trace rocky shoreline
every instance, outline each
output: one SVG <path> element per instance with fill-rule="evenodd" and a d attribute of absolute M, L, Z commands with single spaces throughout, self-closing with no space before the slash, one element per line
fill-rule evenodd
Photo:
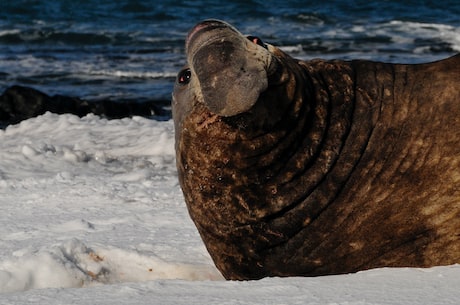
<path fill-rule="evenodd" d="M 89 101 L 74 97 L 58 95 L 50 96 L 36 89 L 29 87 L 15 85 L 7 88 L 0 96 L 0 127 L 3 128 L 11 124 L 15 124 L 27 119 L 49 112 L 60 114 L 69 113 L 82 117 L 90 113 L 104 117 L 108 119 L 117 119 L 126 117 L 137 116 L 150 117 L 160 119 L 168 119 L 172 116 L 169 109 L 170 101 L 166 100 L 155 100 L 139 102 L 137 101 L 123 101 L 101 100 Z"/>

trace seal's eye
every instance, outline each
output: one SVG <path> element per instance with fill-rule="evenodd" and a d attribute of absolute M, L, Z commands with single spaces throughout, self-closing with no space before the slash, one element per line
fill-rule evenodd
<path fill-rule="evenodd" d="M 247 40 L 248 39 L 254 43 L 265 48 L 267 48 L 267 47 L 259 37 L 253 36 L 247 36 Z"/>
<path fill-rule="evenodd" d="M 185 85 L 189 83 L 191 78 L 191 70 L 188 68 L 181 70 L 178 74 L 177 78 L 177 82 L 182 85 Z"/>

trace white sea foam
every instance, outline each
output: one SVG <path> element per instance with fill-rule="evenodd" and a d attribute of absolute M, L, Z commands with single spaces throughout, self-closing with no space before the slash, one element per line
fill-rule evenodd
<path fill-rule="evenodd" d="M 5 30 L 0 30 L 0 37 L 8 35 L 15 35 L 20 33 L 21 31 L 18 29 L 9 29 Z"/>
<path fill-rule="evenodd" d="M 316 41 L 306 41 L 307 47 L 305 52 L 296 45 L 281 47 L 288 52 L 302 59 L 309 59 L 313 57 L 318 57 L 328 59 L 367 59 L 392 62 L 408 63 L 427 62 L 442 59 L 452 55 L 454 51 L 460 51 L 460 27 L 451 25 L 395 20 L 382 23 L 356 24 L 343 27 L 328 28 L 320 33 L 320 39 Z M 316 48 L 324 51 L 307 51 Z M 331 49 L 335 52 L 327 52 Z"/>
<path fill-rule="evenodd" d="M 439 39 L 447 44 L 451 45 L 454 50 L 460 51 L 460 27 L 456 27 L 451 25 L 431 23 L 426 23 L 405 21 L 393 20 L 386 24 L 376 31 L 377 34 L 381 33 L 385 34 L 392 33 L 392 40 L 397 43 L 402 43 L 406 44 L 414 42 L 414 40 L 419 39 L 431 40 Z"/>
<path fill-rule="evenodd" d="M 302 52 L 302 48 L 303 49 L 301 44 L 297 44 L 299 45 L 285 46 L 281 46 L 280 49 L 287 53 L 289 53 L 293 54 L 294 57 L 295 55 L 296 54 Z"/>
<path fill-rule="evenodd" d="M 141 71 L 123 70 L 97 70 L 91 69 L 89 72 L 90 75 L 98 75 L 114 77 L 119 78 L 131 78 L 150 79 L 173 78 L 177 75 L 176 71 L 166 72 L 145 72 Z"/>

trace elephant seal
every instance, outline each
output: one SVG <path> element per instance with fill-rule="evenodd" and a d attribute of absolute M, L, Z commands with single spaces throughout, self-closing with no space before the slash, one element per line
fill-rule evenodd
<path fill-rule="evenodd" d="M 187 65 L 179 72 L 173 94 L 173 117 L 175 122 L 178 176 L 189 212 L 216 266 L 227 279 L 257 279 L 268 276 L 313 276 L 349 273 L 377 267 L 424 267 L 460 263 L 460 55 L 434 63 L 408 65 L 356 60 L 351 61 L 297 60 L 255 37 L 246 37 L 229 24 L 216 20 L 207 20 L 196 25 L 189 33 L 186 40 Z"/>

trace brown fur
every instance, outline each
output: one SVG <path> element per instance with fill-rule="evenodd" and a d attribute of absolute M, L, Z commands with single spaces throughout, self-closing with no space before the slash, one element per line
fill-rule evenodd
<path fill-rule="evenodd" d="M 213 75 L 203 77 L 197 70 L 193 55 L 198 47 L 202 53 L 209 45 L 200 42 L 212 37 L 225 37 L 232 49 L 247 49 L 236 30 L 218 21 L 207 21 L 194 28 L 189 35 L 187 45 L 192 76 L 190 83 L 176 85 L 173 100 L 173 111 L 176 127 L 176 146 L 179 177 L 189 211 L 218 269 L 229 279 L 253 279 L 267 276 L 320 275 L 345 273 L 385 266 L 404 266 L 423 267 L 460 263 L 460 56 L 429 64 L 411 65 L 397 65 L 366 61 L 297 61 L 271 45 L 267 50 L 260 46 L 254 53 L 271 54 L 271 61 L 263 60 L 268 86 L 259 96 L 256 103 L 247 109 L 243 101 L 226 113 L 212 113 L 225 107 L 227 91 L 215 88 L 222 98 L 217 107 L 209 106 L 218 95 L 214 92 L 212 100 L 201 88 Z M 240 58 L 222 59 L 220 66 L 239 64 Z M 213 57 L 216 51 L 209 51 L 208 56 Z"/>

